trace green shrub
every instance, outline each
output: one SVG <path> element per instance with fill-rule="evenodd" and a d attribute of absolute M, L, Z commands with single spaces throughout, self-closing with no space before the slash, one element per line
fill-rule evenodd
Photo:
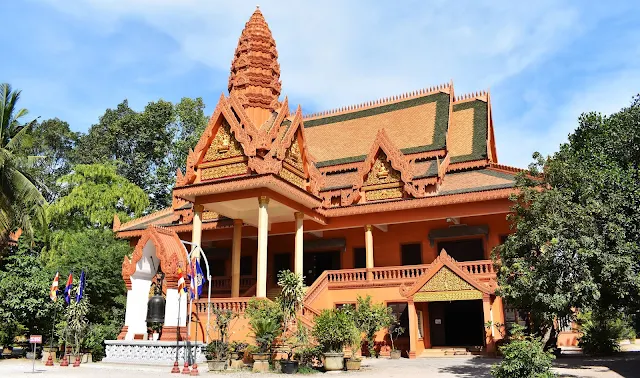
<path fill-rule="evenodd" d="M 579 345 L 583 350 L 585 354 L 602 355 L 614 353 L 620 350 L 619 339 L 632 337 L 634 332 L 629 318 L 623 314 L 616 312 L 601 313 L 591 312 L 578 314 L 578 323 L 580 330 L 583 334 L 579 339 Z"/>
<path fill-rule="evenodd" d="M 271 319 L 278 323 L 278 324 L 282 323 L 283 318 L 283 314 L 281 309 L 279 305 L 270 300 L 253 298 L 247 303 L 247 307 L 245 311 L 245 315 L 248 319 L 250 324 L 255 321 L 262 319 Z"/>
<path fill-rule="evenodd" d="M 205 351 L 205 356 L 207 360 L 215 360 L 219 361 L 228 360 L 230 352 L 229 344 L 226 342 L 218 340 L 214 340 L 207 344 Z"/>
<path fill-rule="evenodd" d="M 347 306 L 345 311 L 351 314 L 356 326 L 365 336 L 367 342 L 369 354 L 371 357 L 375 356 L 375 334 L 384 328 L 387 328 L 396 321 L 391 309 L 382 303 L 372 303 L 370 296 L 362 297 L 358 296 L 357 301 L 357 307 Z"/>
<path fill-rule="evenodd" d="M 323 310 L 320 315 L 315 318 L 315 323 L 313 329 L 313 335 L 320 346 L 323 352 L 333 352 L 335 353 L 342 352 L 344 346 L 349 344 L 353 337 L 355 325 L 352 317 L 348 312 L 334 309 L 329 310 Z"/>
<path fill-rule="evenodd" d="M 250 323 L 250 328 L 257 344 L 259 353 L 268 353 L 273 342 L 282 332 L 279 322 L 269 318 L 262 318 L 260 319 L 253 319 Z"/>
<path fill-rule="evenodd" d="M 505 345 L 499 348 L 504 358 L 499 364 L 495 364 L 491 369 L 491 375 L 496 378 L 546 378 L 555 377 L 555 374 L 551 372 L 551 365 L 554 358 L 553 354 L 544 351 L 544 346 L 540 339 L 523 335 L 523 327 L 516 324 L 511 330 L 511 337 L 509 342 Z"/>

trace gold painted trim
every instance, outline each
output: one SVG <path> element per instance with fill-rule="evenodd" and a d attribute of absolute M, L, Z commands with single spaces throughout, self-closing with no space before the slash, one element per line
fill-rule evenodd
<path fill-rule="evenodd" d="M 476 290 L 456 290 L 454 291 L 426 292 L 419 292 L 414 294 L 413 298 L 414 302 L 432 302 L 445 301 L 468 300 L 483 299 L 483 292 Z"/>
<path fill-rule="evenodd" d="M 213 161 L 199 164 L 196 168 L 202 169 L 206 168 L 222 166 L 241 162 L 245 162 L 249 159 L 245 156 L 238 156 L 232 158 L 220 160 Z"/>
<path fill-rule="evenodd" d="M 392 183 L 380 184 L 376 185 L 366 186 L 361 189 L 364 191 L 369 191 L 376 190 L 394 188 L 400 188 L 404 185 L 403 184 L 402 182 L 396 182 Z"/>

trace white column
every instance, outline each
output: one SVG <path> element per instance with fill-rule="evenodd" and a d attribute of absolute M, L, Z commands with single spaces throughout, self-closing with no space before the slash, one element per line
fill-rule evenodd
<path fill-rule="evenodd" d="M 256 297 L 261 298 L 266 297 L 267 273 L 267 255 L 268 233 L 268 208 L 269 198 L 265 196 L 258 197 L 259 206 L 258 223 L 258 239 L 257 274 Z"/>
<path fill-rule="evenodd" d="M 372 229 L 372 225 L 365 225 L 365 238 L 366 260 L 366 269 L 370 269 L 374 267 L 374 255 L 373 242 Z M 367 275 L 368 279 L 372 279 L 372 275 L 370 271 Z"/>
<path fill-rule="evenodd" d="M 178 325 L 178 311 L 180 314 L 180 326 L 182 327 L 186 326 L 187 310 L 188 303 L 187 302 L 187 295 L 185 292 L 178 300 L 179 294 L 177 288 L 168 288 L 166 292 L 165 319 L 164 325 L 174 327 Z"/>
<path fill-rule="evenodd" d="M 304 214 L 300 212 L 295 212 L 295 229 L 296 227 L 295 240 L 294 268 L 294 272 L 302 276 L 303 274 L 303 226 Z"/>
<path fill-rule="evenodd" d="M 194 215 L 193 220 L 192 235 L 191 242 L 201 247 L 202 231 L 202 218 L 203 206 L 195 204 L 194 207 Z M 192 250 L 196 247 L 192 246 Z"/>
<path fill-rule="evenodd" d="M 147 328 L 146 317 L 148 298 L 151 282 L 151 280 L 131 278 L 131 290 L 128 291 L 127 296 L 125 319 L 125 325 L 128 326 L 128 331 L 125 340 L 133 340 L 135 334 L 147 334 Z"/>
<path fill-rule="evenodd" d="M 232 269 L 231 292 L 231 297 L 240 297 L 240 269 L 241 251 L 242 229 L 243 224 L 242 220 L 238 219 L 234 219 L 233 239 L 232 244 Z"/>

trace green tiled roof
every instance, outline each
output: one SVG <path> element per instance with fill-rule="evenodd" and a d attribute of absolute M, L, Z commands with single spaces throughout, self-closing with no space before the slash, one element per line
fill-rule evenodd
<path fill-rule="evenodd" d="M 453 105 L 453 111 L 455 112 L 473 108 L 474 110 L 474 116 L 472 153 L 467 155 L 452 157 L 450 163 L 454 163 L 470 161 L 486 159 L 487 157 L 488 110 L 488 105 L 485 101 L 476 100 Z"/>

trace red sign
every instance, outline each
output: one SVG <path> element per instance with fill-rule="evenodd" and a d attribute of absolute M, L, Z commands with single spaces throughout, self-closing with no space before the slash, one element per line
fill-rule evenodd
<path fill-rule="evenodd" d="M 30 343 L 32 343 L 37 344 L 42 343 L 42 335 L 30 335 Z"/>

